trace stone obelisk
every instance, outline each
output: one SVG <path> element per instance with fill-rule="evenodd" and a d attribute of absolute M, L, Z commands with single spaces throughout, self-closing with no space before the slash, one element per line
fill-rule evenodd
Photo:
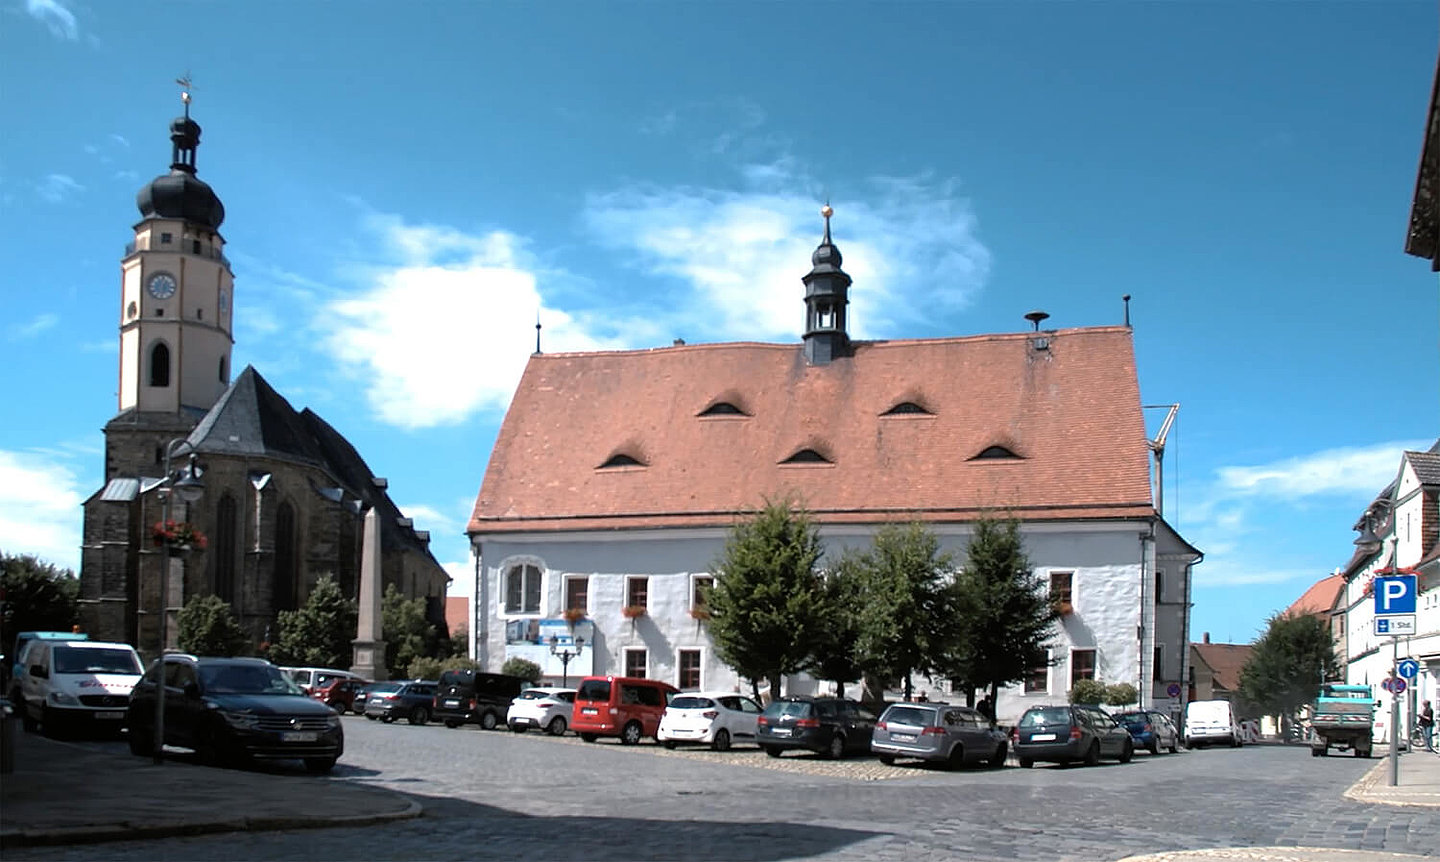
<path fill-rule="evenodd" d="M 384 658 L 385 647 L 382 630 L 382 580 L 380 523 L 376 509 L 372 507 L 367 512 L 364 519 L 360 581 L 357 636 L 353 643 L 352 672 L 366 679 L 380 681 L 388 679 Z"/>

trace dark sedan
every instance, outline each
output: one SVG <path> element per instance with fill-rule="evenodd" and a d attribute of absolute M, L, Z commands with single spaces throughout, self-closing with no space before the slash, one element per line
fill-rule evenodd
<path fill-rule="evenodd" d="M 829 697 L 785 696 L 768 705 L 757 720 L 756 742 L 770 757 L 779 757 L 786 749 L 806 749 L 836 760 L 850 753 L 868 753 L 876 719 L 875 715 L 859 703 L 846 699 Z"/>
<path fill-rule="evenodd" d="M 303 760 L 308 771 L 328 772 L 343 753 L 344 739 L 339 715 L 330 707 L 311 698 L 271 663 L 255 658 L 203 658 L 175 654 L 164 656 L 165 704 L 165 744 L 193 749 L 206 763 L 223 764 L 250 758 Z M 152 754 L 160 663 L 155 662 L 132 692 L 125 719 L 131 752 L 139 756 Z"/>
<path fill-rule="evenodd" d="M 374 683 L 367 686 L 364 704 L 364 713 L 367 719 L 391 723 L 402 718 L 415 725 L 424 725 L 429 721 L 437 686 L 435 681 L 395 681 Z"/>
<path fill-rule="evenodd" d="M 1064 765 L 1079 761 L 1088 766 L 1097 765 L 1103 757 L 1127 764 L 1133 757 L 1134 745 L 1129 732 L 1097 706 L 1077 704 L 1032 707 L 1024 713 L 1012 734 L 1012 747 L 1021 768 L 1031 768 L 1036 761 L 1054 762 Z"/>

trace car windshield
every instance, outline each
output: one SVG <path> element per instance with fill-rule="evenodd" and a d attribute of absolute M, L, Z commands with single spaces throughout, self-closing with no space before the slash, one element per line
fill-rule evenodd
<path fill-rule="evenodd" d="M 812 704 L 804 701 L 775 701 L 765 708 L 765 713 L 771 716 L 808 716 L 811 711 Z"/>
<path fill-rule="evenodd" d="M 54 668 L 57 673 L 78 674 L 141 674 L 141 667 L 134 651 L 117 648 L 90 648 L 56 647 L 54 651 Z"/>
<path fill-rule="evenodd" d="M 933 723 L 934 711 L 929 709 L 917 707 L 910 707 L 892 706 L 883 719 L 888 724 L 900 724 L 916 726 L 927 726 Z"/>
<path fill-rule="evenodd" d="M 1070 709 L 1063 707 L 1043 708 L 1029 710 L 1021 719 L 1020 726 L 1027 727 L 1060 724 L 1069 724 L 1071 720 Z"/>
<path fill-rule="evenodd" d="M 250 694 L 303 695 L 303 691 L 277 668 L 260 664 L 220 664 L 216 665 L 202 665 L 199 669 L 200 683 L 205 692 L 215 694 Z"/>
<path fill-rule="evenodd" d="M 693 696 L 676 696 L 669 705 L 674 708 L 679 709 L 688 709 L 709 708 L 715 706 L 714 701 L 709 698 Z"/>

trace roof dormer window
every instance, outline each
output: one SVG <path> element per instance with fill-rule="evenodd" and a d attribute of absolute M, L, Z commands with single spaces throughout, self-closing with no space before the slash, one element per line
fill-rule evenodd
<path fill-rule="evenodd" d="M 634 467 L 644 467 L 646 465 L 632 456 L 624 453 L 616 453 L 599 466 L 597 469 L 627 468 Z"/>
<path fill-rule="evenodd" d="M 986 448 L 969 460 L 1021 460 L 1019 456 L 1009 449 L 1000 445 L 993 445 Z"/>
<path fill-rule="evenodd" d="M 698 414 L 699 417 L 738 416 L 744 417 L 750 415 L 731 402 L 722 400 L 713 403 Z"/>
<path fill-rule="evenodd" d="M 797 451 L 780 463 L 786 465 L 832 464 L 831 460 L 812 448 L 804 448 Z"/>
<path fill-rule="evenodd" d="M 930 416 L 934 415 L 932 412 L 914 401 L 903 401 L 896 404 L 882 414 L 884 416 L 917 415 Z"/>

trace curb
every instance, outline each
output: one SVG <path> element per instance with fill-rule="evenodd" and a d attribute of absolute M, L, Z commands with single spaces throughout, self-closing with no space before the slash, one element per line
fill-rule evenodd
<path fill-rule="evenodd" d="M 1397 788 L 1391 789 L 1388 784 L 1382 785 L 1382 777 L 1389 769 L 1388 758 L 1383 758 L 1363 776 L 1342 794 L 1344 798 L 1361 803 L 1385 805 L 1397 807 L 1428 808 L 1440 808 L 1440 793 L 1417 793 L 1411 790 L 1405 798 L 1398 798 L 1388 794 L 1392 792 L 1403 793 L 1407 792 Z"/>
<path fill-rule="evenodd" d="M 328 816 L 262 816 L 204 821 L 176 821 L 140 824 L 125 823 L 29 830 L 24 829 L 0 831 L 0 849 L 33 846 L 43 846 L 162 838 L 244 831 L 280 831 L 284 830 L 363 826 L 418 818 L 424 815 L 424 807 L 411 798 L 401 797 L 405 802 L 404 810 L 381 813 Z"/>

